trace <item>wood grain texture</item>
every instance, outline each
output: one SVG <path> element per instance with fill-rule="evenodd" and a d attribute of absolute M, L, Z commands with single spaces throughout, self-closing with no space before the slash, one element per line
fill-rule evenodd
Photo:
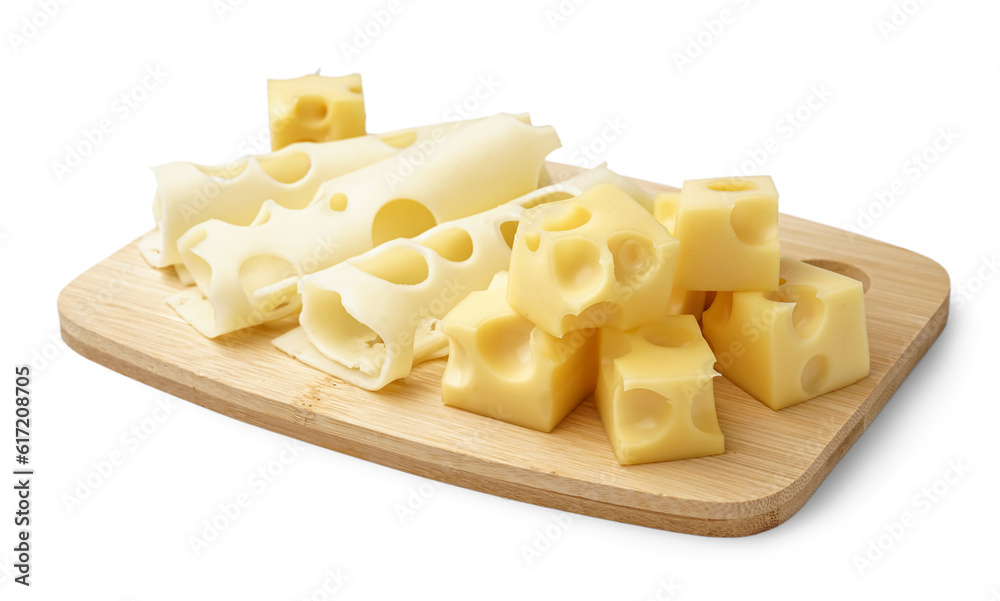
<path fill-rule="evenodd" d="M 873 419 L 941 331 L 947 320 L 950 283 L 946 272 L 935 262 L 908 250 L 782 214 L 780 228 L 783 255 L 812 261 L 867 282 L 866 303 L 872 362 L 870 376 L 856 384 L 776 413 L 720 377 L 715 388 L 719 423 L 727 439 L 723 455 L 674 462 L 622 467 L 617 464 L 590 397 L 550 434 L 540 433 L 442 405 L 439 392 L 445 359 L 420 364 L 410 376 L 375 393 L 359 389 L 285 356 L 270 341 L 296 324 L 294 317 L 212 340 L 202 337 L 167 306 L 165 297 L 182 287 L 173 274 L 147 267 L 133 242 L 80 276 L 62 291 L 58 302 L 63 338 L 78 353 L 125 375 L 215 411 L 317 445 L 408 472 L 500 496 L 587 515 L 673 531 L 714 536 L 744 536 L 770 529 L 784 522 L 802 506 Z M 574 167 L 551 164 L 555 181 L 578 171 Z M 667 186 L 636 181 L 655 192 Z"/>

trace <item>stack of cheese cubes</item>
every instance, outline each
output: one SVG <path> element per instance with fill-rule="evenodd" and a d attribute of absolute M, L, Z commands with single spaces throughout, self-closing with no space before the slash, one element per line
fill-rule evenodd
<path fill-rule="evenodd" d="M 717 419 L 713 387 L 716 370 L 775 410 L 854 382 L 867 375 L 869 360 L 861 282 L 805 263 L 779 257 L 777 194 L 770 177 L 687 180 L 681 191 L 659 195 L 652 214 L 613 184 L 599 185 L 576 197 L 536 207 L 523 213 L 514 241 L 509 271 L 497 274 L 488 290 L 470 293 L 441 323 L 451 345 L 442 387 L 443 403 L 541 431 L 551 430 L 591 392 L 618 461 L 624 465 L 698 457 L 724 452 L 724 438 Z"/>
<path fill-rule="evenodd" d="M 715 291 L 715 300 L 703 315 L 703 332 L 716 355 L 718 368 L 725 377 L 773 409 L 780 409 L 858 381 L 868 374 L 870 363 L 862 282 L 794 259 L 780 257 L 778 235 L 778 194 L 769 176 L 685 181 L 680 193 L 664 194 L 657 198 L 655 212 L 681 243 L 674 286 L 684 290 Z"/>

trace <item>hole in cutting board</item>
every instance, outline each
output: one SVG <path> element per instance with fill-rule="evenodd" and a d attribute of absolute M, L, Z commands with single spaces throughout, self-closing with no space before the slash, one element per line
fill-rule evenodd
<path fill-rule="evenodd" d="M 871 281 L 866 272 L 855 266 L 840 261 L 821 259 L 807 259 L 802 262 L 843 275 L 862 282 L 864 293 L 867 293 L 871 285 Z"/>

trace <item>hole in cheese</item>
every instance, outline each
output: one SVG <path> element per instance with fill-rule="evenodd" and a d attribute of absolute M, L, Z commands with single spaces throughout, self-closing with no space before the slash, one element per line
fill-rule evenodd
<path fill-rule="evenodd" d="M 652 241 L 648 236 L 635 232 L 619 232 L 609 237 L 608 246 L 614 261 L 614 275 L 617 281 L 623 285 L 633 287 L 639 285 L 642 281 L 652 270 L 656 263 Z"/>
<path fill-rule="evenodd" d="M 296 118 L 302 121 L 321 121 L 325 120 L 329 112 L 329 108 L 326 101 L 322 96 L 312 95 L 304 95 L 297 98 L 295 104 L 295 114 Z"/>
<path fill-rule="evenodd" d="M 694 341 L 693 332 L 687 329 L 674 327 L 666 323 L 657 323 L 648 325 L 640 328 L 640 333 L 646 341 L 655 346 L 670 348 L 680 348 L 690 346 Z"/>
<path fill-rule="evenodd" d="M 341 193 L 336 193 L 331 196 L 328 201 L 328 205 L 331 210 L 337 212 L 346 210 L 348 200 L 345 194 Z"/>
<path fill-rule="evenodd" d="M 580 237 L 558 239 L 553 247 L 552 265 L 557 283 L 562 291 L 570 296 L 581 297 L 589 295 L 602 285 L 604 278 L 600 263 L 600 250 L 594 242 L 588 239 Z"/>
<path fill-rule="evenodd" d="M 712 181 L 706 184 L 709 189 L 722 192 L 727 192 L 744 191 L 753 189 L 757 186 L 752 181 L 736 179 L 724 179 Z"/>
<path fill-rule="evenodd" d="M 824 390 L 825 382 L 829 373 L 830 367 L 828 358 L 823 354 L 817 354 L 811 358 L 804 366 L 801 377 L 801 385 L 804 391 L 811 396 L 815 396 L 819 394 Z"/>
<path fill-rule="evenodd" d="M 576 203 L 560 202 L 544 209 L 534 220 L 536 226 L 540 229 L 546 231 L 566 231 L 578 228 L 587 223 L 591 218 L 591 212 L 585 207 Z"/>
<path fill-rule="evenodd" d="M 265 204 L 254 219 L 250 224 L 252 226 L 257 226 L 266 224 L 271 219 L 272 215 L 272 206 Z"/>
<path fill-rule="evenodd" d="M 244 293 L 247 298 L 253 297 L 255 292 L 259 289 L 290 277 L 297 275 L 297 271 L 290 262 L 279 257 L 268 255 L 258 255 L 245 260 L 240 267 L 238 276 Z"/>
<path fill-rule="evenodd" d="M 443 377 L 443 383 L 447 386 L 458 388 L 464 387 L 471 382 L 473 375 L 473 368 L 472 361 L 467 352 L 459 341 L 451 336 L 450 341 L 448 360 Z"/>
<path fill-rule="evenodd" d="M 461 262 L 470 258 L 473 253 L 473 242 L 468 232 L 459 228 L 451 228 L 436 234 L 422 244 L 435 251 L 443 258 L 452 262 Z"/>
<path fill-rule="evenodd" d="M 536 230 L 532 229 L 524 233 L 524 242 L 527 249 L 532 252 L 537 251 L 540 245 L 540 233 Z"/>
<path fill-rule="evenodd" d="M 431 211 L 419 202 L 409 199 L 396 199 L 388 202 L 380 208 L 373 219 L 372 228 L 372 243 L 373 247 L 396 238 L 411 238 L 435 226 L 436 221 Z"/>
<path fill-rule="evenodd" d="M 619 431 L 628 442 L 640 442 L 658 438 L 662 430 L 669 424 L 673 408 L 668 399 L 662 395 L 652 390 L 644 388 L 635 388 L 622 391 L 619 401 L 616 405 L 616 414 Z"/>
<path fill-rule="evenodd" d="M 477 328 L 475 337 L 477 350 L 485 364 L 498 374 L 508 379 L 521 380 L 529 377 L 532 371 L 531 334 L 535 326 L 528 320 L 518 315 L 502 315 L 487 321 Z"/>
<path fill-rule="evenodd" d="M 427 262 L 422 255 L 410 248 L 399 246 L 393 246 L 386 249 L 364 262 L 356 265 L 358 269 L 378 278 L 397 285 L 414 285 L 419 284 L 426 280 L 429 274 Z"/>
<path fill-rule="evenodd" d="M 196 168 L 204 174 L 218 181 L 227 181 L 235 178 L 245 170 L 248 164 L 248 160 L 244 159 L 226 166 L 211 166 L 195 165 Z"/>
<path fill-rule="evenodd" d="M 775 205 L 773 199 L 757 196 L 736 199 L 730 214 L 730 224 L 738 239 L 746 244 L 757 246 L 775 243 L 777 237 L 777 224 L 774 213 Z"/>
<path fill-rule="evenodd" d="M 413 131 L 406 131 L 390 134 L 386 134 L 379 136 L 379 140 L 388 145 L 394 148 L 403 149 L 408 147 L 416 141 L 417 137 L 417 133 Z"/>
<path fill-rule="evenodd" d="M 706 389 L 712 382 L 712 378 L 707 378 L 696 388 L 688 389 L 687 394 L 689 394 L 693 402 L 691 404 L 691 416 L 694 427 L 703 432 L 710 433 L 715 433 L 719 430 L 717 414 L 713 396 L 711 402 L 698 402 L 702 392 L 707 392 Z"/>
<path fill-rule="evenodd" d="M 308 284 L 303 291 L 303 311 L 300 317 L 300 322 L 309 335 L 312 342 L 322 353 L 337 360 L 349 368 L 358 370 L 371 377 L 378 376 L 385 361 L 385 346 L 381 337 L 371 328 L 360 322 L 347 311 L 343 304 L 341 295 L 334 291 L 324 290 Z"/>
<path fill-rule="evenodd" d="M 812 286 L 800 285 L 790 285 L 786 284 L 777 290 L 765 293 L 764 298 L 775 302 L 794 303 L 791 320 L 793 327 L 797 335 L 802 338 L 810 338 L 818 332 L 822 324 L 825 312 L 824 302 L 817 297 L 818 290 Z"/>
<path fill-rule="evenodd" d="M 513 249 L 514 240 L 519 221 L 512 220 L 501 223 L 499 227 L 500 232 L 505 242 L 509 248 Z"/>
<path fill-rule="evenodd" d="M 301 180 L 307 175 L 311 168 L 311 158 L 306 153 L 295 153 L 277 157 L 261 157 L 257 159 L 261 167 L 269 177 L 280 183 L 287 184 L 292 184 Z"/>

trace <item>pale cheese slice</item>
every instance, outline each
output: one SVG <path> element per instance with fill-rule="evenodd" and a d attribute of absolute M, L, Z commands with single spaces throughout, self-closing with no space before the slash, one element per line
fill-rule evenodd
<path fill-rule="evenodd" d="M 182 262 L 176 246 L 178 238 L 195 225 L 213 219 L 239 225 L 249 225 L 258 214 L 265 201 L 270 200 L 281 206 L 292 209 L 304 208 L 312 201 L 322 183 L 396 155 L 409 148 L 429 148 L 456 127 L 462 127 L 475 121 L 443 123 L 332 142 L 292 144 L 278 151 L 256 156 L 243 157 L 226 165 L 208 166 L 187 162 L 173 162 L 152 168 L 158 185 L 153 204 L 154 219 L 158 228 L 140 240 L 140 251 L 150 265 L 161 268 Z M 530 122 L 526 115 L 517 118 Z"/>
<path fill-rule="evenodd" d="M 452 131 L 436 139 L 432 146 L 416 146 L 400 154 L 323 184 L 310 206 L 294 211 L 266 201 L 250 226 L 238 226 L 214 220 L 194 226 L 178 242 L 179 251 L 203 298 L 189 291 L 170 297 L 167 302 L 204 335 L 212 337 L 291 314 L 301 306 L 295 286 L 298 277 L 324 269 L 394 238 L 415 236 L 439 223 L 488 210 L 535 189 L 547 154 L 560 145 L 552 127 L 533 127 L 510 115 L 497 115 Z"/>

